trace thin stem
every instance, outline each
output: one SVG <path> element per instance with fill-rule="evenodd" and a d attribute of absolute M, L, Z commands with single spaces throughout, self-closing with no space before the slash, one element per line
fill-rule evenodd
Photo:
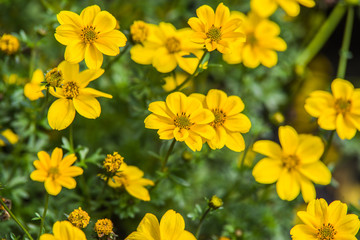
<path fill-rule="evenodd" d="M 209 207 L 204 213 L 201 218 L 197 229 L 196 232 L 196 239 L 198 239 L 200 232 L 201 228 L 205 218 L 210 211 L 212 209 Z"/>
<path fill-rule="evenodd" d="M 121 52 L 109 62 L 108 63 L 105 67 L 105 69 L 104 67 L 105 72 L 119 59 L 122 57 L 127 50 L 131 44 L 126 44 L 128 45 L 125 45 Z"/>
<path fill-rule="evenodd" d="M 6 205 L 3 201 L 1 197 L 0 198 L 0 203 L 4 208 L 10 215 L 11 217 L 25 233 L 28 237 L 31 240 L 33 240 L 32 236 L 30 234 L 27 230 L 21 223 L 8 207 Z"/>
<path fill-rule="evenodd" d="M 45 114 L 46 110 L 49 97 L 49 89 L 47 86 L 46 90 L 44 102 L 42 106 L 41 112 L 42 110 L 41 116 L 43 117 Z"/>
<path fill-rule="evenodd" d="M 176 139 L 174 138 L 171 144 L 165 157 L 163 163 L 162 161 L 161 172 L 162 172 L 166 171 L 165 170 L 168 159 L 173 149 L 176 142 Z"/>
<path fill-rule="evenodd" d="M 335 130 L 332 130 L 328 139 L 324 152 L 321 158 L 321 161 L 324 161 L 327 155 L 332 143 L 335 132 Z"/>
<path fill-rule="evenodd" d="M 41 236 L 43 231 L 42 231 L 44 226 L 44 222 L 46 215 L 48 207 L 49 195 L 47 192 L 45 198 L 44 210 L 43 215 L 41 219 L 41 221 L 39 233 L 38 239 L 40 239 L 40 235 Z"/>
<path fill-rule="evenodd" d="M 342 79 L 345 77 L 347 62 L 348 59 L 350 54 L 349 50 L 352 32 L 353 28 L 354 16 L 354 11 L 353 6 L 349 6 L 348 9 L 348 13 L 347 15 L 345 28 L 342 45 L 340 52 L 340 57 L 337 74 L 337 77 Z"/>

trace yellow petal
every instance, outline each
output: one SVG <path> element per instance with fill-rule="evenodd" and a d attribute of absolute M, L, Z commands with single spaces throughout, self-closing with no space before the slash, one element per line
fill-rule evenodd
<path fill-rule="evenodd" d="M 154 239 L 161 239 L 160 234 L 159 222 L 158 221 L 155 215 L 151 214 L 152 213 L 147 213 L 141 221 L 137 229 L 137 232 L 144 234 L 146 237 L 150 237 L 149 236 Z M 134 239 L 140 240 L 140 238 L 131 238 L 127 237 L 126 239 Z"/>
<path fill-rule="evenodd" d="M 335 109 L 331 108 L 326 108 L 328 109 L 323 109 L 318 119 L 318 123 L 320 127 L 326 130 L 334 130 L 336 127 L 336 119 L 337 115 Z"/>
<path fill-rule="evenodd" d="M 242 55 L 243 63 L 246 67 L 252 68 L 256 68 L 260 63 L 259 57 L 255 49 L 249 44 L 248 44 L 244 45 L 244 46 Z"/>
<path fill-rule="evenodd" d="M 76 110 L 79 114 L 87 118 L 91 119 L 95 119 L 100 116 L 101 111 L 101 107 L 99 102 L 94 97 L 85 95 L 79 95 L 78 97 L 73 99 L 73 103 Z"/>
<path fill-rule="evenodd" d="M 245 106 L 242 100 L 237 96 L 229 96 L 226 101 L 222 108 L 228 117 L 230 117 L 243 111 L 245 107 Z"/>
<path fill-rule="evenodd" d="M 277 0 L 277 1 L 280 6 L 289 16 L 293 17 L 297 16 L 300 12 L 300 8 L 299 4 L 295 1 L 283 0 Z"/>
<path fill-rule="evenodd" d="M 137 63 L 142 64 L 151 64 L 154 57 L 156 53 L 157 48 L 147 48 L 139 44 L 133 46 L 130 51 L 131 59 Z"/>
<path fill-rule="evenodd" d="M 286 169 L 283 169 L 280 175 L 276 185 L 278 196 L 283 200 L 291 201 L 293 200 L 299 195 L 300 191 L 300 185 L 296 177 L 295 172 L 290 172 Z"/>
<path fill-rule="evenodd" d="M 59 184 L 64 187 L 70 189 L 74 189 L 76 186 L 76 181 L 71 177 L 59 177 L 57 180 L 58 184 Z"/>
<path fill-rule="evenodd" d="M 184 107 L 187 106 L 187 96 L 184 94 L 180 92 L 176 92 L 169 94 L 166 99 L 166 104 L 167 106 L 171 111 L 174 115 L 178 114 L 182 114 L 180 113 L 184 112 Z"/>
<path fill-rule="evenodd" d="M 337 78 L 332 82 L 331 87 L 332 92 L 336 100 L 337 99 L 350 100 L 352 96 L 354 90 L 354 86 L 350 82 L 343 79 Z"/>
<path fill-rule="evenodd" d="M 157 101 L 149 104 L 149 106 L 148 110 L 156 114 L 157 115 L 168 118 L 170 117 L 171 118 L 175 117 L 175 116 L 167 107 L 165 102 L 163 101 Z"/>
<path fill-rule="evenodd" d="M 75 166 L 72 166 L 67 168 L 62 172 L 62 176 L 67 177 L 73 177 L 78 176 L 83 174 L 83 169 L 79 167 Z"/>
<path fill-rule="evenodd" d="M 214 24 L 215 16 L 214 10 L 209 6 L 207 5 L 203 5 L 197 9 L 196 12 L 197 15 L 201 22 L 205 24 L 205 26 L 209 26 L 213 25 Z M 208 29 L 205 27 L 206 32 Z"/>
<path fill-rule="evenodd" d="M 303 175 L 315 183 L 323 185 L 326 185 L 330 184 L 331 180 L 331 173 L 330 171 L 324 163 L 320 161 L 316 161 L 316 162 L 310 164 L 302 165 L 299 170 L 301 173 Z"/>
<path fill-rule="evenodd" d="M 171 118 L 167 117 L 163 117 L 155 114 L 150 114 L 149 117 L 148 115 L 144 121 L 145 125 L 146 128 L 153 129 L 169 129 L 173 130 L 175 127 L 174 122 Z"/>
<path fill-rule="evenodd" d="M 352 237 L 355 240 L 354 235 L 356 235 L 358 231 L 360 226 L 360 222 L 358 216 L 354 214 L 349 214 L 345 216 L 344 215 L 341 219 L 340 217 L 334 227 L 339 233 L 345 234 L 345 233 L 349 235 L 348 237 Z M 341 240 L 340 236 L 336 236 L 339 237 Z M 347 238 L 344 238 L 342 239 L 346 239 Z M 332 222 L 335 220 L 331 221 Z M 352 239 L 350 238 L 349 238 L 348 239 Z"/>
<path fill-rule="evenodd" d="M 61 190 L 61 185 L 56 182 L 57 181 L 52 178 L 47 178 L 45 181 L 45 188 L 47 192 L 51 195 L 55 196 L 59 194 Z"/>
<path fill-rule="evenodd" d="M 77 82 L 79 87 L 81 88 L 85 88 L 89 83 L 90 82 L 98 78 L 104 73 L 104 69 L 87 69 L 79 73 L 76 79 Z"/>
<path fill-rule="evenodd" d="M 81 94 L 85 96 L 98 97 L 112 98 L 112 95 L 102 92 L 92 88 L 85 88 L 80 90 Z"/>
<path fill-rule="evenodd" d="M 280 33 L 280 27 L 274 22 L 267 20 L 262 20 L 256 26 L 255 30 L 254 35 L 256 39 L 269 38 L 273 38 L 279 35 Z"/>
<path fill-rule="evenodd" d="M 60 42 L 61 44 L 65 45 L 69 45 L 77 43 L 83 41 L 81 37 L 81 29 L 74 25 L 68 24 L 64 24 L 66 25 L 61 25 L 56 28 L 56 32 L 54 36 L 55 36 L 56 40 Z"/>
<path fill-rule="evenodd" d="M 197 134 L 206 139 L 212 139 L 215 135 L 215 131 L 211 126 L 207 125 L 199 125 L 197 124 L 191 127 L 191 131 Z"/>
<path fill-rule="evenodd" d="M 308 224 L 309 229 L 313 231 L 317 231 L 318 226 L 321 225 L 321 219 L 317 219 L 314 215 L 306 211 L 300 211 L 296 213 L 298 214 L 297 215 L 307 226 Z M 314 199 L 312 200 L 310 200 L 310 202 L 316 200 Z"/>
<path fill-rule="evenodd" d="M 217 7 L 215 13 L 215 17 L 214 26 L 218 28 L 224 25 L 225 22 L 229 19 L 230 15 L 230 11 L 228 7 L 227 7 L 222 3 L 220 3 Z"/>
<path fill-rule="evenodd" d="M 83 42 L 78 42 L 74 44 L 72 44 L 67 46 L 65 50 L 65 54 L 64 56 L 66 61 L 70 62 L 71 63 L 77 63 L 81 62 L 84 58 L 85 54 L 86 46 Z"/>
<path fill-rule="evenodd" d="M 95 29 L 101 33 L 103 33 L 108 32 L 115 29 L 116 25 L 116 21 L 115 17 L 108 12 L 106 11 L 102 11 L 96 15 L 93 25 L 97 28 Z"/>
<path fill-rule="evenodd" d="M 44 90 L 44 87 L 39 84 L 33 83 L 27 83 L 24 87 L 24 94 L 29 100 L 33 101 L 38 99 L 44 97 L 44 93 L 43 95 L 42 90 Z"/>
<path fill-rule="evenodd" d="M 227 94 L 224 92 L 220 90 L 215 89 L 211 89 L 208 93 L 206 97 L 206 102 L 208 109 L 212 110 L 213 109 L 223 109 L 224 106 L 227 100 Z"/>
<path fill-rule="evenodd" d="M 270 184 L 276 182 L 278 179 L 282 170 L 282 161 L 278 159 L 263 158 L 263 159 L 258 162 L 253 169 L 252 174 L 257 182 L 265 184 Z"/>
<path fill-rule="evenodd" d="M 179 141 L 183 141 L 188 138 L 189 134 L 189 131 L 186 129 L 176 127 L 173 131 L 173 134 L 176 140 Z"/>
<path fill-rule="evenodd" d="M 42 169 L 48 169 L 50 166 L 51 161 L 50 156 L 47 152 L 43 151 L 41 151 L 37 153 L 38 158 L 44 168 Z"/>
<path fill-rule="evenodd" d="M 317 231 L 314 230 L 308 226 L 303 224 L 299 224 L 295 226 L 290 230 L 290 234 L 292 235 L 292 239 L 297 240 L 295 239 L 317 240 L 319 239 L 316 237 Z"/>
<path fill-rule="evenodd" d="M 351 103 L 351 107 L 350 112 L 354 114 L 360 115 L 360 89 L 355 89 L 352 96 Z"/>
<path fill-rule="evenodd" d="M 51 166 L 54 167 L 54 166 L 58 167 L 63 157 L 63 152 L 61 148 L 56 147 L 52 152 L 51 157 Z"/>
<path fill-rule="evenodd" d="M 315 117 L 319 117 L 324 110 L 325 109 L 331 108 L 333 106 L 334 102 L 332 95 L 330 93 L 323 91 L 315 91 L 319 93 L 318 96 L 311 96 L 305 100 L 305 109 L 311 116 Z"/>
<path fill-rule="evenodd" d="M 226 142 L 225 145 L 231 150 L 236 152 L 240 152 L 244 150 L 245 148 L 245 142 L 243 137 L 240 133 L 234 132 L 227 132 Z"/>
<path fill-rule="evenodd" d="M 87 44 L 86 46 L 85 53 L 85 62 L 88 68 L 92 69 L 96 69 L 100 68 L 103 62 L 103 55 L 95 46 L 91 44 Z"/>
<path fill-rule="evenodd" d="M 273 14 L 277 8 L 278 6 L 275 0 L 251 0 L 250 5 L 251 9 L 256 12 L 257 12 L 258 15 L 262 17 L 267 17 Z"/>
<path fill-rule="evenodd" d="M 139 184 L 128 184 L 130 185 L 125 185 L 125 188 L 128 193 L 134 197 L 144 201 L 150 201 L 150 196 L 148 190 L 146 188 Z"/>
<path fill-rule="evenodd" d="M 57 130 L 61 130 L 67 128 L 72 122 L 75 116 L 75 109 L 72 100 L 68 99 L 57 99 L 50 107 L 48 113 L 48 120 L 50 127 Z"/>
<path fill-rule="evenodd" d="M 299 137 L 299 143 L 298 148 L 296 151 L 296 157 L 297 155 L 300 160 L 301 158 L 301 163 L 304 164 L 312 163 L 319 160 L 322 155 L 324 151 L 324 145 L 320 137 L 308 135 L 306 134 L 300 134 Z"/>
<path fill-rule="evenodd" d="M 195 17 L 191 17 L 188 21 L 189 26 L 195 31 L 198 32 L 205 32 L 205 27 L 204 23 L 202 23 L 200 19 Z"/>
<path fill-rule="evenodd" d="M 245 133 L 249 132 L 249 131 L 251 127 L 251 123 L 248 117 L 243 114 L 240 113 L 238 114 L 226 119 L 224 123 L 224 127 L 228 130 L 230 131 L 237 132 Z"/>
<path fill-rule="evenodd" d="M 339 137 L 344 140 L 345 139 L 351 139 L 355 136 L 356 132 L 356 129 L 351 122 L 344 118 L 343 114 L 338 114 L 336 120 L 336 130 Z"/>
<path fill-rule="evenodd" d="M 82 28 L 83 24 L 82 25 L 82 21 L 79 15 L 73 12 L 69 11 L 61 11 L 58 15 L 57 13 L 57 18 L 60 24 L 71 24 L 77 26 L 78 28 Z"/>
<path fill-rule="evenodd" d="M 167 53 L 169 52 L 168 51 L 165 47 L 160 47 L 162 48 L 157 49 L 156 53 L 153 58 L 152 64 L 156 69 L 158 71 L 162 73 L 165 73 L 170 72 L 176 68 L 177 64 L 176 58 L 175 58 L 174 54 Z"/>
<path fill-rule="evenodd" d="M 179 239 L 184 240 L 196 240 L 196 239 L 193 234 L 185 230 L 180 236 Z"/>
<path fill-rule="evenodd" d="M 276 52 L 272 50 L 266 49 L 261 49 L 263 50 L 259 51 L 259 57 L 260 61 L 264 66 L 269 68 L 273 67 L 277 64 L 278 60 L 278 57 Z"/>
<path fill-rule="evenodd" d="M 80 15 L 81 18 L 85 26 L 92 26 L 94 22 L 94 20 L 97 14 L 100 13 L 101 10 L 99 6 L 97 5 L 93 5 L 88 7 L 87 7 L 84 9 L 82 11 Z"/>
<path fill-rule="evenodd" d="M 306 7 L 311 8 L 315 6 L 315 1 L 313 0 L 297 0 L 300 4 Z"/>
<path fill-rule="evenodd" d="M 300 185 L 302 196 L 305 202 L 309 202 L 314 199 L 315 199 L 316 195 L 316 193 L 315 188 L 313 183 L 306 178 L 300 175 Z"/>
<path fill-rule="evenodd" d="M 193 151 L 200 151 L 202 147 L 202 138 L 198 135 L 197 135 L 192 134 L 188 136 L 185 140 L 186 145 Z"/>
<path fill-rule="evenodd" d="M 298 142 L 299 140 L 298 135 L 294 128 L 293 128 L 290 126 L 282 126 L 280 127 L 279 128 L 279 139 L 284 153 L 288 155 L 296 154 L 295 153 L 295 152 L 298 146 Z"/>
<path fill-rule="evenodd" d="M 30 175 L 30 177 L 33 181 L 44 182 L 47 177 L 48 173 L 44 171 L 40 170 L 37 170 L 33 171 Z"/>
<path fill-rule="evenodd" d="M 220 126 L 215 129 L 215 133 L 213 136 L 213 138 L 209 138 L 208 143 L 210 147 L 210 148 L 215 149 L 219 149 L 223 148 L 226 142 L 227 138 L 227 133 L 225 129 L 221 126 Z"/>
<path fill-rule="evenodd" d="M 116 43 L 110 40 L 100 38 L 100 39 L 95 42 L 94 43 L 95 47 L 102 53 L 106 55 L 113 56 L 115 56 L 119 54 L 120 52 L 120 50 Z"/>
<path fill-rule="evenodd" d="M 214 115 L 210 110 L 204 109 L 200 109 L 197 111 L 195 111 L 190 114 L 190 121 L 197 124 L 207 124 L 213 121 L 214 121 Z"/>
<path fill-rule="evenodd" d="M 63 61 L 58 65 L 58 69 L 62 72 L 64 79 L 65 82 L 71 81 L 75 81 L 78 79 L 79 71 L 79 64 L 76 63 L 74 64 L 67 61 Z"/>
<path fill-rule="evenodd" d="M 161 219 L 160 224 L 160 231 L 161 239 L 179 239 L 179 237 L 182 233 L 183 232 L 185 227 L 185 223 L 183 217 L 178 213 L 177 213 L 173 210 L 168 210 L 163 216 Z"/>
<path fill-rule="evenodd" d="M 346 216 L 347 212 L 347 205 L 343 203 L 341 203 L 338 199 L 337 201 L 333 201 L 328 207 L 328 219 L 331 223 L 336 225 L 337 222 L 341 219 Z"/>
<path fill-rule="evenodd" d="M 256 141 L 253 146 L 253 151 L 269 157 L 275 159 L 281 159 L 282 155 L 282 150 L 279 144 L 269 140 L 258 140 L 260 141 Z"/>
<path fill-rule="evenodd" d="M 125 46 L 127 39 L 125 35 L 121 32 L 118 30 L 113 30 L 111 31 L 99 34 L 99 40 L 97 40 L 103 44 L 110 43 L 114 44 L 118 47 L 122 47 Z"/>
<path fill-rule="evenodd" d="M 175 54 L 174 56 L 177 63 L 178 63 L 179 67 L 185 71 L 190 74 L 193 74 L 196 69 L 197 66 L 199 62 L 199 59 L 194 57 L 195 58 L 191 58 L 183 57 L 179 54 Z"/>
<path fill-rule="evenodd" d="M 77 160 L 77 158 L 75 154 L 70 154 L 65 157 L 64 158 L 61 162 L 59 166 L 60 171 L 61 170 L 69 167 Z"/>

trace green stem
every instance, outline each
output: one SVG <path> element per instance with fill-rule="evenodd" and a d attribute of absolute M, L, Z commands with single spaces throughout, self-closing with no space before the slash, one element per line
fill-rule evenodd
<path fill-rule="evenodd" d="M 183 82 L 174 89 L 168 93 L 170 93 L 175 92 L 179 90 L 184 86 L 191 80 L 195 77 L 198 72 L 199 68 L 201 64 L 205 58 L 205 56 L 209 53 L 206 49 L 204 53 L 202 56 L 199 61 L 197 66 L 193 74 L 187 77 L 184 81 L 185 82 Z"/>
<path fill-rule="evenodd" d="M 73 135 L 73 129 L 72 125 L 70 125 L 69 134 L 70 151 L 70 153 L 74 153 L 75 152 L 74 150 Z"/>
<path fill-rule="evenodd" d="M 196 232 L 196 239 L 198 239 L 200 232 L 201 228 L 205 218 L 210 211 L 212 209 L 209 207 L 204 213 L 201 218 L 197 229 Z"/>
<path fill-rule="evenodd" d="M 17 218 L 12 212 L 6 205 L 3 201 L 1 197 L 0 198 L 0 203 L 4 208 L 10 215 L 11 217 L 25 233 L 28 237 L 31 240 L 33 240 L 32 236 L 29 233 L 26 229 Z"/>
<path fill-rule="evenodd" d="M 49 97 L 49 89 L 47 86 L 46 90 L 44 102 L 41 108 L 42 108 L 41 111 L 42 113 L 41 114 L 42 118 L 45 114 L 46 110 Z"/>
<path fill-rule="evenodd" d="M 42 231 L 44 226 L 44 222 L 46 215 L 48 207 L 49 195 L 47 192 L 45 198 L 44 210 L 43 215 L 41 219 L 41 221 L 39 233 L 38 239 L 40 239 L 40 235 L 41 236 L 43 231 Z"/>
<path fill-rule="evenodd" d="M 167 162 L 170 155 L 173 150 L 174 146 L 176 142 L 176 139 L 174 138 L 171 144 L 165 157 L 163 163 L 162 161 L 161 172 L 164 172 L 166 167 Z"/>
<path fill-rule="evenodd" d="M 127 50 L 131 44 L 130 43 L 126 45 L 125 45 L 121 52 L 109 62 L 108 63 L 105 67 L 105 69 L 104 67 L 105 72 L 119 59 L 122 57 Z"/>
<path fill-rule="evenodd" d="M 325 148 L 324 152 L 321 158 L 321 161 L 324 161 L 327 155 L 332 143 L 334 134 L 335 134 L 335 130 L 332 130 L 330 134 L 329 139 L 328 138 L 327 144 Z"/>
<path fill-rule="evenodd" d="M 299 56 L 296 60 L 296 65 L 297 69 L 303 69 L 313 58 L 319 51 L 325 43 L 329 38 L 339 23 L 346 11 L 346 6 L 342 3 L 339 2 L 333 10 L 330 15 L 321 27 L 313 39 L 303 52 Z"/>
<path fill-rule="evenodd" d="M 353 6 L 349 6 L 348 8 L 348 12 L 346 20 L 345 30 L 344 33 L 343 40 L 340 52 L 340 57 L 337 74 L 337 77 L 342 79 L 345 77 L 347 62 L 348 59 L 350 54 L 349 50 L 352 32 L 353 28 L 354 16 L 354 10 Z"/>

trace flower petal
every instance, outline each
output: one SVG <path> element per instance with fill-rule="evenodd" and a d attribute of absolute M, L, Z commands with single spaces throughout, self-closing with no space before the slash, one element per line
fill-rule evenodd
<path fill-rule="evenodd" d="M 125 185 L 125 187 L 126 191 L 131 195 L 134 197 L 144 201 L 150 201 L 150 197 L 149 192 L 143 185 L 137 184 L 131 183 L 133 184 Z"/>
<path fill-rule="evenodd" d="M 91 44 L 87 44 L 86 46 L 85 53 L 85 62 L 88 68 L 92 69 L 96 69 L 100 68 L 103 62 L 103 55 L 95 46 Z"/>
<path fill-rule="evenodd" d="M 333 94 L 336 100 L 337 99 L 350 100 L 352 96 L 354 90 L 354 86 L 348 81 L 343 79 L 337 78 L 332 82 L 331 87 L 331 89 Z"/>
<path fill-rule="evenodd" d="M 256 141 L 253 146 L 253 151 L 269 157 L 275 159 L 281 159 L 282 155 L 282 150 L 279 144 L 269 140 L 258 140 L 260 141 Z"/>
<path fill-rule="evenodd" d="M 295 174 L 295 172 L 291 172 L 284 168 L 280 175 L 276 185 L 277 192 L 279 196 L 282 200 L 292 201 L 293 200 L 299 195 L 300 191 L 300 185 Z"/>
<path fill-rule="evenodd" d="M 84 58 L 85 54 L 86 46 L 83 42 L 78 42 L 74 44 L 72 44 L 67 46 L 65 50 L 65 54 L 64 56 L 65 60 L 71 63 L 77 63 L 81 62 Z"/>
<path fill-rule="evenodd" d="M 59 194 L 61 190 L 61 188 L 62 188 L 60 184 L 56 182 L 53 178 L 47 178 L 45 181 L 45 188 L 47 192 L 51 195 L 55 196 Z"/>
<path fill-rule="evenodd" d="M 103 33 L 108 32 L 115 29 L 116 25 L 116 21 L 115 17 L 108 12 L 106 11 L 102 11 L 96 15 L 93 25 L 97 28 L 95 29 L 101 33 Z"/>
<path fill-rule="evenodd" d="M 316 162 L 310 164 L 302 165 L 299 170 L 303 175 L 315 183 L 323 185 L 328 185 L 331 181 L 331 173 L 330 171 L 324 163 L 320 161 L 316 161 Z"/>
<path fill-rule="evenodd" d="M 280 159 L 276 159 L 264 158 L 258 162 L 253 169 L 252 174 L 257 182 L 265 184 L 270 184 L 276 182 L 279 178 L 280 174 L 282 171 L 282 162 Z"/>
<path fill-rule="evenodd" d="M 236 152 L 240 152 L 244 150 L 245 148 L 245 142 L 243 137 L 240 133 L 236 132 L 231 132 L 227 131 L 226 143 L 225 144 L 229 149 Z"/>
<path fill-rule="evenodd" d="M 224 106 L 227 100 L 227 94 L 224 92 L 220 90 L 215 89 L 211 89 L 208 93 L 206 97 L 206 100 L 207 108 L 211 110 L 216 109 L 223 109 Z"/>
<path fill-rule="evenodd" d="M 251 123 L 249 119 L 246 115 L 240 113 L 238 114 L 233 116 L 226 119 L 224 123 L 224 127 L 228 130 L 230 131 L 237 132 L 245 133 L 249 132 L 249 131 L 251 127 Z"/>
<path fill-rule="evenodd" d="M 289 126 L 280 126 L 279 129 L 279 139 L 284 153 L 288 155 L 292 155 L 295 154 L 296 150 L 297 149 L 299 140 L 298 135 L 296 131 L 293 127 Z"/>
<path fill-rule="evenodd" d="M 51 105 L 48 112 L 48 116 L 47 116 L 49 124 L 52 129 L 61 130 L 67 128 L 72 122 L 75 116 L 75 109 L 73 103 L 71 99 L 58 99 Z"/>
<path fill-rule="evenodd" d="M 299 143 L 298 148 L 296 151 L 296 157 L 297 155 L 300 160 L 301 158 L 301 163 L 304 164 L 312 163 L 319 160 L 322 155 L 324 151 L 324 145 L 320 137 L 310 135 L 306 134 L 300 134 L 299 137 Z"/>
<path fill-rule="evenodd" d="M 197 9 L 196 12 L 196 13 L 198 17 L 205 26 L 210 26 L 214 24 L 215 16 L 214 10 L 209 6 L 207 5 L 203 5 Z M 209 29 L 205 28 L 206 31 Z"/>
<path fill-rule="evenodd" d="M 147 237 L 150 239 L 161 239 L 160 234 L 159 223 L 155 215 L 151 214 L 152 213 L 147 213 L 141 221 L 137 229 L 137 232 L 142 233 Z M 135 239 L 140 240 L 140 238 L 133 238 Z M 133 239 L 128 237 L 125 239 Z M 147 240 L 148 238 L 143 238 Z"/>
<path fill-rule="evenodd" d="M 112 98 L 112 95 L 102 92 L 92 88 L 85 88 L 80 90 L 81 94 L 85 96 L 98 97 Z"/>
<path fill-rule="evenodd" d="M 276 1 L 272 0 L 251 0 L 250 3 L 250 5 L 251 9 L 255 11 L 259 16 L 263 17 L 267 17 L 273 14 L 277 8 L 278 7 Z"/>
<path fill-rule="evenodd" d="M 182 233 L 183 232 L 185 227 L 185 223 L 183 217 L 178 213 L 177 213 L 173 210 L 168 210 L 163 216 L 160 222 L 160 231 L 161 239 L 179 239 L 179 237 Z"/>
<path fill-rule="evenodd" d="M 59 177 L 58 179 L 57 177 L 57 182 L 62 186 L 69 189 L 74 189 L 76 186 L 76 180 L 75 182 L 74 178 L 70 177 Z"/>
<path fill-rule="evenodd" d="M 226 101 L 222 108 L 223 110 L 227 115 L 229 117 L 233 115 L 237 114 L 243 111 L 245 107 L 244 103 L 243 102 L 240 97 L 236 96 L 232 95 L 234 96 L 229 96 Z"/>
<path fill-rule="evenodd" d="M 100 116 L 101 111 L 101 107 L 99 102 L 97 101 L 95 97 L 84 95 L 79 95 L 78 97 L 73 99 L 73 103 L 75 108 L 78 113 L 84 117 L 91 119 L 95 119 Z"/>
<path fill-rule="evenodd" d="M 355 136 L 356 132 L 356 127 L 350 122 L 352 121 L 347 121 L 347 119 L 344 119 L 344 118 L 343 114 L 338 114 L 336 120 L 336 130 L 339 137 L 344 140 L 345 139 L 351 139 Z"/>
<path fill-rule="evenodd" d="M 305 202 L 309 202 L 314 199 L 315 199 L 316 195 L 316 193 L 315 189 L 314 184 L 305 177 L 304 177 L 300 175 L 300 185 L 302 196 Z"/>
<path fill-rule="evenodd" d="M 60 24 L 71 24 L 77 26 L 78 28 L 82 28 L 83 24 L 82 25 L 82 21 L 79 15 L 73 12 L 69 11 L 60 11 L 59 15 L 58 13 L 57 16 L 57 20 L 58 20 Z"/>
<path fill-rule="evenodd" d="M 97 5 L 91 5 L 93 6 L 89 6 L 82 10 L 80 16 L 85 26 L 92 26 L 94 22 L 94 20 L 98 13 L 100 13 L 101 10 L 99 6 Z"/>
<path fill-rule="evenodd" d="M 218 28 L 224 25 L 225 22 L 229 19 L 230 15 L 230 11 L 228 7 L 227 7 L 222 3 L 220 3 L 217 7 L 215 13 L 215 17 L 214 26 Z"/>

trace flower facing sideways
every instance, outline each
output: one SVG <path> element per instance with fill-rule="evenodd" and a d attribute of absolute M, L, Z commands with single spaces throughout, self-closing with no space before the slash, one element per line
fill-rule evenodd
<path fill-rule="evenodd" d="M 120 52 L 119 47 L 125 46 L 127 40 L 124 34 L 115 29 L 116 25 L 116 20 L 108 11 L 101 11 L 100 6 L 95 5 L 85 8 L 80 15 L 69 11 L 62 11 L 56 16 L 61 25 L 56 28 L 55 38 L 62 44 L 67 46 L 65 52 L 65 60 L 74 63 L 80 63 L 85 57 L 85 62 L 88 67 L 92 69 L 100 68 L 103 62 L 103 54 L 111 56 L 117 56 Z"/>
<path fill-rule="evenodd" d="M 292 239 L 297 240 L 311 239 L 312 240 L 357 240 L 355 236 L 359 230 L 360 224 L 359 218 L 354 214 L 347 214 L 347 205 L 337 200 L 328 205 L 324 199 L 313 199 L 308 205 L 306 211 L 300 211 L 297 213 L 298 217 L 302 220 L 303 224 L 299 224 L 293 227 L 290 232 Z"/>
<path fill-rule="evenodd" d="M 315 198 L 316 194 L 314 186 L 312 182 L 323 185 L 328 185 L 331 180 L 331 173 L 325 164 L 319 160 L 324 151 L 324 145 L 319 137 L 306 134 L 298 134 L 291 126 L 281 126 L 279 129 L 279 138 L 281 146 L 274 142 L 267 140 L 261 140 L 254 143 L 252 150 L 266 156 L 255 165 L 252 174 L 257 182 L 265 184 L 269 184 L 277 182 L 276 187 L 278 195 L 281 199 L 290 201 L 296 198 L 299 194 L 301 190 L 304 201 L 308 202 Z"/>
<path fill-rule="evenodd" d="M 192 97 L 188 97 L 184 94 L 180 92 L 175 92 L 168 95 L 165 102 L 163 101 L 157 101 L 150 104 L 148 110 L 152 112 L 145 120 L 145 127 L 152 129 L 159 129 L 157 133 L 158 133 L 161 139 L 169 140 L 174 138 L 178 141 L 184 141 L 189 148 L 194 151 L 200 151 L 202 147 L 203 142 L 202 138 L 207 139 L 211 139 L 214 137 L 215 133 L 214 129 L 209 125 L 215 119 L 211 111 L 203 108 L 201 102 L 197 99 Z"/>
<path fill-rule="evenodd" d="M 251 0 L 250 5 L 251 9 L 256 12 L 261 16 L 264 17 L 268 17 L 274 13 L 278 7 L 279 5 L 289 16 L 293 17 L 296 17 L 300 12 L 300 4 L 306 7 L 311 8 L 315 6 L 315 1 L 313 0 Z"/>
<path fill-rule="evenodd" d="M 331 86 L 332 94 L 328 92 L 319 90 L 311 93 L 309 98 L 306 99 L 305 106 L 305 110 L 312 116 L 318 118 L 318 123 L 321 128 L 328 130 L 335 130 L 341 139 L 352 139 L 355 135 L 357 130 L 360 130 L 360 88 L 354 89 L 354 87 L 349 81 L 338 78 L 332 82 Z"/>
<path fill-rule="evenodd" d="M 100 116 L 101 111 L 101 107 L 96 97 L 101 97 L 112 98 L 111 95 L 101 92 L 92 88 L 87 88 L 88 84 L 103 74 L 104 70 L 102 69 L 89 69 L 79 72 L 79 64 L 72 64 L 66 61 L 59 64 L 58 69 L 62 74 L 63 78 L 61 87 L 52 88 L 54 87 L 49 88 L 49 92 L 54 96 L 58 98 L 50 107 L 48 113 L 48 120 L 50 127 L 57 130 L 61 130 L 67 128 L 72 122 L 75 116 L 76 111 L 83 116 L 90 119 L 94 119 Z"/>
<path fill-rule="evenodd" d="M 44 82 L 44 75 L 42 71 L 43 70 L 38 69 L 34 71 L 32 78 L 30 82 L 25 84 L 24 89 L 24 94 L 29 100 L 33 101 L 38 99 L 44 97 L 44 95 L 41 91 L 45 89 L 45 86 L 42 85 L 42 82 Z"/>
<path fill-rule="evenodd" d="M 40 240 L 86 240 L 86 237 L 84 233 L 78 228 L 72 225 L 70 222 L 66 221 L 57 221 L 53 226 L 53 234 L 43 234 L 40 236 Z"/>
<path fill-rule="evenodd" d="M 75 154 L 70 154 L 63 158 L 63 152 L 61 148 L 55 148 L 52 153 L 50 158 L 48 153 L 44 151 L 41 151 L 37 153 L 39 159 L 33 162 L 36 169 L 31 173 L 30 177 L 33 181 L 44 182 L 45 188 L 48 193 L 55 196 L 59 194 L 63 186 L 69 189 L 74 189 L 76 186 L 76 182 L 73 177 L 83 174 L 83 170 L 79 167 L 71 165 L 77 160 Z"/>
<path fill-rule="evenodd" d="M 153 214 L 149 213 L 146 214 L 140 223 L 136 231 L 130 234 L 125 240 L 142 240 L 146 239 L 157 240 L 196 240 L 193 234 L 185 230 L 185 223 L 183 217 L 178 213 L 173 210 L 168 210 L 161 219 L 160 224 L 157 218 Z"/>

